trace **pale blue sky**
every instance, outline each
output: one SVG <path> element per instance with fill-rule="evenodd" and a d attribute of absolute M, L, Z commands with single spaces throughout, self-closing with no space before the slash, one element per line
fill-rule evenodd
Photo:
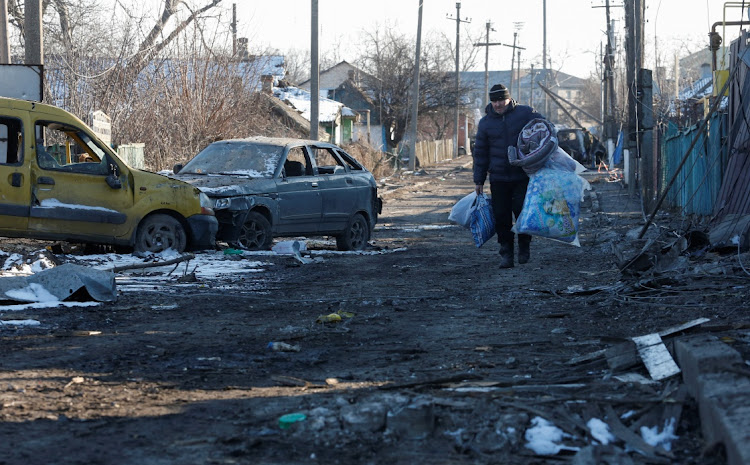
<path fill-rule="evenodd" d="M 552 66 L 572 75 L 586 78 L 593 69 L 601 47 L 605 42 L 606 15 L 605 0 L 547 0 L 547 47 Z M 708 41 L 708 33 L 713 23 L 722 20 L 725 1 L 719 0 L 646 0 L 646 66 L 652 67 L 655 43 L 661 56 L 673 63 L 674 50 L 681 50 L 681 54 L 696 51 Z M 471 22 L 461 24 L 460 41 L 469 41 L 469 34 L 484 39 L 487 21 L 491 22 L 495 31 L 490 33 L 490 42 L 513 43 L 513 32 L 518 32 L 517 45 L 525 48 L 521 53 L 522 68 L 533 64 L 537 69 L 542 66 L 543 22 L 543 0 L 462 0 L 460 18 Z M 369 1 L 319 0 L 320 52 L 325 53 L 326 46 L 354 41 L 363 30 L 373 30 L 376 25 L 398 27 L 406 34 L 416 37 L 419 0 L 389 0 Z M 273 47 L 283 52 L 289 49 L 309 49 L 311 0 L 289 0 L 284 3 L 242 0 L 223 4 L 230 11 L 233 2 L 237 4 L 238 34 L 250 38 L 252 44 Z M 453 0 L 424 0 L 422 25 L 423 39 L 429 31 L 441 31 L 455 43 L 457 2 Z M 490 70 L 510 69 L 511 47 L 496 46 L 490 48 Z M 611 0 L 611 17 L 620 36 L 624 37 L 623 0 Z M 742 20 L 740 8 L 727 8 L 727 20 Z M 357 51 L 343 49 L 338 52 L 343 59 L 354 60 Z M 484 70 L 484 53 L 482 49 L 476 70 Z M 727 28 L 729 38 L 736 37 L 738 27 Z"/>

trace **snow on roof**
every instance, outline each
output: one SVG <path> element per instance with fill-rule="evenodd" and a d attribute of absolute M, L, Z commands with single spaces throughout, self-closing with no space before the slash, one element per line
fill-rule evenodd
<path fill-rule="evenodd" d="M 301 112 L 301 116 L 309 121 L 311 119 L 310 115 L 311 107 L 311 96 L 309 91 L 292 86 L 284 88 L 273 87 L 273 95 Z M 339 114 L 346 116 L 354 116 L 354 112 L 346 107 L 342 103 L 322 97 L 319 101 L 319 121 L 322 123 L 329 123 L 335 121 Z"/>
<path fill-rule="evenodd" d="M 273 75 L 274 84 L 276 84 L 285 77 L 286 73 L 284 56 L 276 55 L 271 56 L 255 56 L 250 59 L 244 60 L 239 63 L 239 67 L 245 75 L 253 77 L 252 85 L 255 91 L 262 91 L 262 75 Z"/>
<path fill-rule="evenodd" d="M 713 95 L 713 77 L 705 77 L 696 81 L 691 85 L 683 89 L 679 94 L 677 100 L 685 102 L 692 99 L 699 100 Z M 728 97 L 724 95 L 719 103 L 719 109 L 725 110 L 728 105 Z M 676 105 L 675 101 L 672 101 L 669 106 L 669 114 L 676 114 Z"/>
<path fill-rule="evenodd" d="M 691 86 L 682 90 L 679 95 L 679 100 L 686 100 L 692 98 L 700 99 L 706 96 L 712 95 L 713 89 L 712 80 L 711 76 L 697 80 Z"/>

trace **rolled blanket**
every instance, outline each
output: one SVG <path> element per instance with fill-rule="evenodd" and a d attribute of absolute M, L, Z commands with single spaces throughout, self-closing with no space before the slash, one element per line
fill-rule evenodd
<path fill-rule="evenodd" d="M 558 147 L 558 141 L 554 126 L 545 119 L 535 118 L 525 125 L 519 135 L 517 143 L 517 147 L 509 147 L 508 152 L 509 161 L 512 165 L 522 167 L 527 174 L 532 174 L 545 166 L 551 155 L 555 152 Z"/>

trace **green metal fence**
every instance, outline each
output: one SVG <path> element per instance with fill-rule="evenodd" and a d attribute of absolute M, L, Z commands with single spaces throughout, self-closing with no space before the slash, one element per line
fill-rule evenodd
<path fill-rule="evenodd" d="M 680 131 L 672 122 L 667 127 L 660 150 L 660 187 L 661 195 L 686 155 L 687 159 L 677 175 L 664 200 L 664 206 L 680 210 L 683 215 L 711 215 L 721 186 L 722 178 L 727 161 L 727 150 L 724 143 L 727 132 L 726 114 L 716 113 L 711 118 L 705 128 L 700 132 L 698 124 Z M 688 155 L 687 152 L 696 136 L 698 139 Z"/>

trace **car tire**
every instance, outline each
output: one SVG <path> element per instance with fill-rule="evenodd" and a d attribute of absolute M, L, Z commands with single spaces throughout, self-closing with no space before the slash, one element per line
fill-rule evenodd
<path fill-rule="evenodd" d="M 242 227 L 240 234 L 235 244 L 240 248 L 248 250 L 270 250 L 273 240 L 271 224 L 265 216 L 258 212 L 250 212 L 247 217 L 245 222 Z"/>
<path fill-rule="evenodd" d="M 364 216 L 360 213 L 356 213 L 351 219 L 345 231 L 341 234 L 336 236 L 336 242 L 338 250 L 344 251 L 357 250 L 363 250 L 367 247 L 370 236 L 370 228 Z"/>
<path fill-rule="evenodd" d="M 185 249 L 187 244 L 187 236 L 183 225 L 176 219 L 171 216 L 164 214 L 154 214 L 144 219 L 140 224 L 137 231 L 134 249 L 135 253 L 146 253 L 150 252 L 157 253 L 170 249 L 174 250 L 181 254 Z"/>

